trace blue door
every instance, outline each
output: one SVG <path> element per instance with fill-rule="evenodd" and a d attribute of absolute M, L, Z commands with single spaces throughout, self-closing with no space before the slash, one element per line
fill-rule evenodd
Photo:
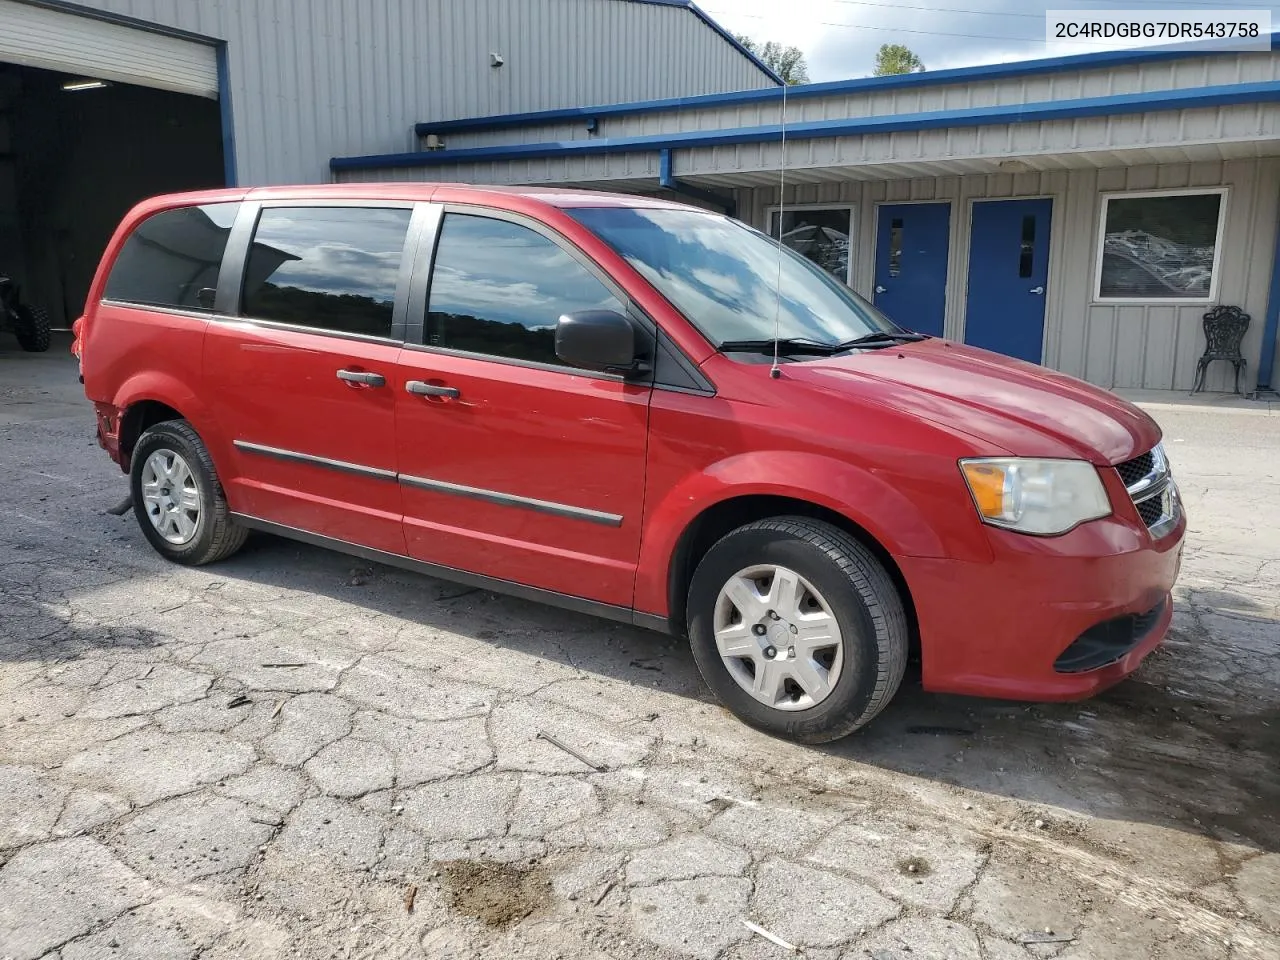
<path fill-rule="evenodd" d="M 950 225 L 950 203 L 893 203 L 879 205 L 874 298 L 874 304 L 901 326 L 923 333 L 938 336 L 943 334 Z"/>
<path fill-rule="evenodd" d="M 973 203 L 972 229 L 966 312 L 965 343 L 1039 364 L 1042 360 L 1052 205 L 1051 199 L 983 201 Z"/>

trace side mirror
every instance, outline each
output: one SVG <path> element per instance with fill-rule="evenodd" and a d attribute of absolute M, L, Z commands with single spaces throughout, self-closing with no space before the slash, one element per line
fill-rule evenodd
<path fill-rule="evenodd" d="M 589 310 L 560 316 L 555 333 L 555 348 L 557 357 L 568 364 L 586 369 L 631 375 L 642 372 L 648 368 L 637 360 L 635 328 L 626 317 L 616 312 L 607 310 Z"/>

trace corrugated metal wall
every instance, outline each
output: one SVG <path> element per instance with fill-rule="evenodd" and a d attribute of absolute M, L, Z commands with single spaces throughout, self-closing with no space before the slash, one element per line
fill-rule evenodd
<path fill-rule="evenodd" d="M 1202 87 L 1280 79 L 1280 55 L 1262 52 L 1217 55 L 1118 67 L 1085 70 L 937 86 L 909 86 L 852 94 L 790 99 L 787 109 L 787 121 L 792 123 L 1066 100 L 1156 91 L 1195 89 Z M 582 123 L 563 123 L 494 131 L 461 132 L 450 135 L 447 146 L 451 149 L 516 142 L 539 142 L 618 137 L 744 127 L 779 123 L 780 101 L 600 118 L 597 134 L 588 134 Z"/>
<path fill-rule="evenodd" d="M 327 182 L 330 156 L 404 151 L 418 147 L 411 127 L 418 121 L 691 95 L 770 86 L 769 78 L 714 30 L 682 7 L 612 0 L 80 0 L 81 5 L 228 41 L 239 179 L 242 183 Z M 507 60 L 503 68 L 490 67 L 489 53 L 498 52 Z"/>
<path fill-rule="evenodd" d="M 977 199 L 1050 196 L 1055 200 L 1046 309 L 1045 364 L 1109 388 L 1190 389 L 1204 343 L 1201 322 L 1206 305 L 1133 304 L 1123 305 L 1093 303 L 1102 194 L 1117 191 L 1227 186 L 1228 194 L 1218 302 L 1241 306 L 1254 317 L 1243 347 L 1251 374 L 1241 379 L 1244 390 L 1253 386 L 1260 354 L 1280 204 L 1280 159 L 1266 159 L 887 181 L 840 181 L 789 188 L 788 203 L 856 204 L 858 232 L 855 242 L 855 289 L 869 297 L 873 282 L 876 204 L 894 201 L 951 201 L 953 211 L 946 308 L 946 336 L 963 341 L 969 252 L 970 204 Z M 740 217 L 767 230 L 767 211 L 778 203 L 778 189 L 737 190 Z M 1211 369 L 1208 390 L 1232 389 L 1231 365 L 1219 363 Z"/>

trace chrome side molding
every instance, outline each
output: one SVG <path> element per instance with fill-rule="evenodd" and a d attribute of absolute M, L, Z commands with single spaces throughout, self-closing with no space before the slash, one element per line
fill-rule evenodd
<path fill-rule="evenodd" d="M 274 459 L 305 464 L 354 475 L 395 482 L 413 488 L 459 496 L 612 527 L 620 527 L 624 520 L 623 516 L 565 504 L 427 478 L 404 475 L 391 471 L 235 439 L 234 446 L 242 451 Z"/>

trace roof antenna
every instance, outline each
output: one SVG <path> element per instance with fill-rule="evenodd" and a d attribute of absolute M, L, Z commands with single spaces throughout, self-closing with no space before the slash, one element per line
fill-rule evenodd
<path fill-rule="evenodd" d="M 786 161 L 787 85 L 784 81 L 782 92 L 780 176 L 779 217 L 779 228 L 777 258 L 777 271 L 775 291 L 774 345 L 773 360 L 769 375 L 773 379 L 779 379 L 781 375 L 780 364 L 780 335 L 781 291 L 783 256 L 783 243 L 785 212 Z"/>

